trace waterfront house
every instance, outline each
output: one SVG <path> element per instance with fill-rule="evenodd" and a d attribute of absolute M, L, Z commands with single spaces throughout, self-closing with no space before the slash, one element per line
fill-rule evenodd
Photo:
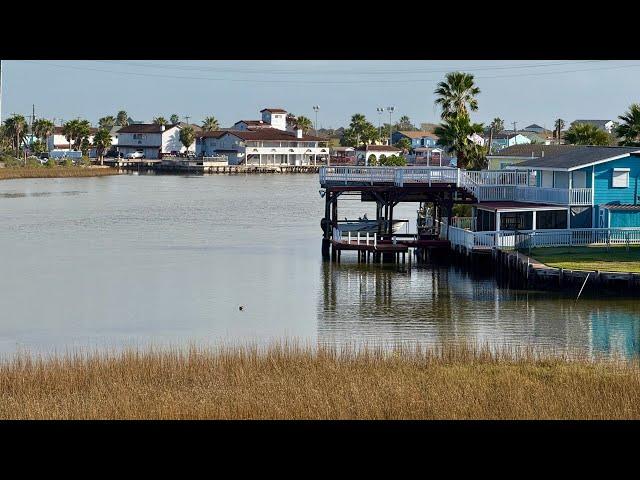
<path fill-rule="evenodd" d="M 285 131 L 277 128 L 265 128 L 253 130 L 231 130 L 202 132 L 198 135 L 196 148 L 198 155 L 211 156 L 224 155 L 228 157 L 230 166 L 242 164 L 249 165 L 315 165 L 320 162 L 325 163 L 329 157 L 329 147 L 325 138 L 302 134 L 302 130 L 298 129 L 294 132 Z"/>
<path fill-rule="evenodd" d="M 592 125 L 608 133 L 611 133 L 613 128 L 615 125 L 615 121 L 610 119 L 605 119 L 603 120 L 576 120 L 571 123 L 571 127 L 578 124 L 583 124 Z"/>
<path fill-rule="evenodd" d="M 560 146 L 565 147 L 543 156 L 528 159 L 500 171 L 478 173 L 493 179 L 492 185 L 475 186 L 475 194 L 479 201 L 472 209 L 477 231 L 595 228 L 628 227 L 640 227 L 640 194 L 638 182 L 640 175 L 640 147 Z"/>
<path fill-rule="evenodd" d="M 69 142 L 63 133 L 63 126 L 55 126 L 54 129 L 53 135 L 49 136 L 47 140 L 47 147 L 49 151 L 56 150 L 64 150 L 68 151 L 73 149 L 73 145 Z M 98 129 L 92 127 L 90 130 L 90 135 L 88 138 L 89 142 L 93 143 L 93 138 Z"/>
<path fill-rule="evenodd" d="M 436 147 L 439 138 L 434 133 L 426 131 L 397 131 L 392 134 L 392 141 L 394 145 L 399 142 L 403 137 L 411 141 L 411 149 L 423 147 Z"/>
<path fill-rule="evenodd" d="M 186 124 L 181 123 L 173 125 L 141 124 L 134 124 L 122 127 L 118 132 L 118 137 L 117 150 L 123 155 L 137 151 L 142 151 L 146 158 L 153 159 L 161 158 L 162 155 L 169 154 L 173 152 L 184 152 L 187 150 L 181 142 L 179 137 L 180 131 Z M 195 141 L 189 148 L 190 152 L 195 150 Z M 198 134 L 200 128 L 192 125 Z"/>

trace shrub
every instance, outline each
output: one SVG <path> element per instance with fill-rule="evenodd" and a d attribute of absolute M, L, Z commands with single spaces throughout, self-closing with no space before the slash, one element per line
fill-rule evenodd
<path fill-rule="evenodd" d="M 6 168 L 7 167 L 17 167 L 22 165 L 21 161 L 15 157 L 10 155 L 2 155 L 4 156 L 0 157 L 0 161 L 4 162 Z"/>
<path fill-rule="evenodd" d="M 27 158 L 26 162 L 26 166 L 31 168 L 35 168 L 43 166 L 42 165 L 37 157 L 33 156 Z"/>
<path fill-rule="evenodd" d="M 79 162 L 81 164 L 79 165 L 87 166 L 91 165 L 91 161 L 89 157 L 87 156 L 82 156 Z"/>
<path fill-rule="evenodd" d="M 73 159 L 65 158 L 63 162 L 62 161 L 62 165 L 66 167 L 70 167 L 74 165 L 74 164 L 72 160 Z"/>

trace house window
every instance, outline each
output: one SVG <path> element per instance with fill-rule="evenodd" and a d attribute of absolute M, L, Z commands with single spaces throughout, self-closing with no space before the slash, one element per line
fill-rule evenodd
<path fill-rule="evenodd" d="M 627 188 L 629 185 L 629 173 L 630 169 L 626 168 L 614 168 L 612 172 L 612 188 Z"/>
<path fill-rule="evenodd" d="M 144 134 L 133 134 L 133 139 L 135 140 L 139 140 L 144 139 Z"/>

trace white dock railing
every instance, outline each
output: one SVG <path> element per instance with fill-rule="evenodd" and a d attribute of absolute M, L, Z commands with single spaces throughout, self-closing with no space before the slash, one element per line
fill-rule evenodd
<path fill-rule="evenodd" d="M 520 171 L 470 171 L 448 167 L 368 167 L 346 166 L 320 166 L 320 182 L 323 187 L 328 184 L 341 185 L 355 184 L 359 185 L 392 184 L 399 187 L 411 184 L 424 184 L 430 186 L 435 183 L 455 184 L 458 188 L 463 188 L 474 195 L 479 202 L 488 201 L 517 201 L 564 205 L 591 205 L 593 192 L 591 188 L 546 188 L 530 186 L 528 173 Z"/>

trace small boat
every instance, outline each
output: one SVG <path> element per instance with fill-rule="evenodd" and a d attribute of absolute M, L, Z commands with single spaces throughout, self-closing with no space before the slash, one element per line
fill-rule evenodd
<path fill-rule="evenodd" d="M 349 220 L 347 219 L 338 221 L 338 229 L 344 234 L 351 232 L 353 234 L 357 234 L 357 232 L 364 233 L 373 233 L 378 232 L 379 222 L 376 220 L 370 220 L 365 216 L 355 220 Z M 393 220 L 392 232 L 396 233 L 401 229 L 403 225 L 408 223 L 408 220 Z M 384 233 L 388 224 L 387 220 L 381 220 L 382 230 Z M 321 225 L 324 231 L 325 223 L 321 221 Z"/>

